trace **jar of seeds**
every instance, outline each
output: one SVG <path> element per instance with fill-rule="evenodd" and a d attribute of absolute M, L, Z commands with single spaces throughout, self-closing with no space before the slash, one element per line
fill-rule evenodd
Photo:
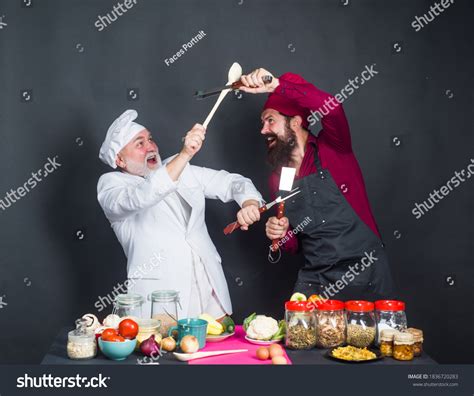
<path fill-rule="evenodd" d="M 285 303 L 285 312 L 286 332 L 285 347 L 292 349 L 310 349 L 314 347 L 316 343 L 316 319 L 313 304 L 306 301 L 289 301 Z"/>
<path fill-rule="evenodd" d="M 354 300 L 345 302 L 347 326 L 346 343 L 359 348 L 369 347 L 375 341 L 376 331 L 376 325 L 374 311 L 374 303 L 360 300 Z"/>
<path fill-rule="evenodd" d="M 339 346 L 345 343 L 346 325 L 346 319 L 344 313 L 344 302 L 336 300 L 321 300 L 316 302 L 316 321 L 317 325 L 316 340 L 316 346 L 323 348 L 330 348 Z"/>

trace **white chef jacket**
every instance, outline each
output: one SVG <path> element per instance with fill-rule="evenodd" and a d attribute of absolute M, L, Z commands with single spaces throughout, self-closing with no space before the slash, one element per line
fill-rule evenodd
<path fill-rule="evenodd" d="M 177 182 L 172 181 L 164 165 L 173 158 L 168 158 L 159 169 L 144 177 L 133 175 L 123 172 L 110 172 L 101 176 L 98 183 L 98 200 L 116 235 L 124 250 L 127 260 L 128 279 L 132 281 L 129 290 L 141 294 L 147 301 L 143 311 L 147 317 L 151 314 L 150 295 L 154 290 L 177 290 L 180 294 L 179 318 L 185 318 L 199 310 L 209 308 L 215 312 L 207 312 L 216 315 L 220 306 L 225 313 L 232 314 L 232 307 L 230 297 L 219 254 L 209 236 L 205 222 L 205 198 L 218 199 L 224 202 L 235 200 L 240 207 L 245 200 L 254 199 L 262 203 L 262 197 L 250 180 L 240 175 L 187 164 Z M 157 265 L 149 266 L 150 260 L 158 254 L 161 259 Z M 194 299 L 197 292 L 201 296 L 198 300 Z"/>

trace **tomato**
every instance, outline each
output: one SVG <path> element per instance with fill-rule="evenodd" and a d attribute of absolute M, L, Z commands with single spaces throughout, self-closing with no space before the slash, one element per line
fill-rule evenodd
<path fill-rule="evenodd" d="M 123 337 L 129 339 L 133 339 L 137 336 L 139 329 L 139 328 L 138 324 L 134 321 L 130 319 L 125 319 L 120 322 L 119 327 L 119 334 Z"/>
<path fill-rule="evenodd" d="M 105 341 L 114 342 L 124 342 L 125 340 L 125 338 L 119 335 L 115 335 L 110 337 Z"/>
<path fill-rule="evenodd" d="M 101 336 L 102 340 L 107 341 L 109 341 L 110 338 L 118 335 L 117 330 L 116 330 L 112 328 L 107 328 L 102 332 Z"/>

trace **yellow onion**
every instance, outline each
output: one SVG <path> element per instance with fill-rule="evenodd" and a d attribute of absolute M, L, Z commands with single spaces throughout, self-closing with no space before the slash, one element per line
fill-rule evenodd
<path fill-rule="evenodd" d="M 169 352 L 173 351 L 176 347 L 176 342 L 173 337 L 167 337 L 161 340 L 161 348 L 166 351 Z"/>
<path fill-rule="evenodd" d="M 199 343 L 196 337 L 191 335 L 186 335 L 181 339 L 180 346 L 181 350 L 185 353 L 194 353 L 198 351 L 199 349 Z"/>

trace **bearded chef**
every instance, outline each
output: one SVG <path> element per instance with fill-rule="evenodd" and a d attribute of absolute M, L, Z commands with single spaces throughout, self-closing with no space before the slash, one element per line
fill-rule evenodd
<path fill-rule="evenodd" d="M 127 259 L 128 293 L 137 293 L 145 297 L 144 313 L 151 313 L 151 304 L 147 298 L 155 290 L 177 290 L 180 297 L 178 318 L 195 317 L 205 312 L 217 318 L 232 314 L 231 301 L 219 254 L 210 238 L 205 222 L 205 198 L 218 199 L 224 202 L 236 201 L 242 209 L 237 213 L 237 220 L 243 230 L 247 230 L 249 225 L 259 220 L 258 208 L 262 201 L 262 197 L 250 180 L 240 175 L 191 165 L 190 161 L 202 147 L 206 131 L 202 125 L 197 124 L 183 137 L 184 145 L 179 153 L 161 162 L 158 147 L 147 128 L 133 121 L 139 116 L 135 110 L 127 110 L 113 122 L 100 149 L 99 157 L 105 163 L 118 170 L 102 175 L 98 182 L 98 200 L 124 250 Z M 153 256 L 160 257 L 159 263 L 139 272 Z M 134 277 L 136 273 L 142 274 L 138 279 Z"/>
<path fill-rule="evenodd" d="M 294 291 L 308 295 L 315 294 L 327 298 L 350 299 L 376 299 L 390 296 L 393 291 L 392 279 L 385 250 L 369 202 L 362 174 L 353 150 L 348 122 L 341 104 L 342 97 L 329 95 L 296 74 L 287 73 L 265 85 L 261 77 L 272 74 L 263 68 L 241 77 L 244 86 L 240 90 L 250 93 L 269 93 L 261 115 L 261 133 L 267 142 L 268 160 L 273 169 L 269 182 L 274 195 L 281 194 L 277 190 L 282 166 L 295 167 L 297 176 L 293 187 L 300 187 L 301 193 L 286 202 L 285 211 L 286 216 L 280 219 L 271 216 L 266 224 L 266 235 L 270 240 L 282 238 L 282 249 L 292 252 L 302 251 L 304 262 L 299 272 Z M 310 132 L 309 125 L 315 123 L 316 117 L 321 119 L 322 130 L 316 135 Z M 300 233 L 290 232 L 294 228 L 302 229 L 301 224 L 305 225 Z"/>

